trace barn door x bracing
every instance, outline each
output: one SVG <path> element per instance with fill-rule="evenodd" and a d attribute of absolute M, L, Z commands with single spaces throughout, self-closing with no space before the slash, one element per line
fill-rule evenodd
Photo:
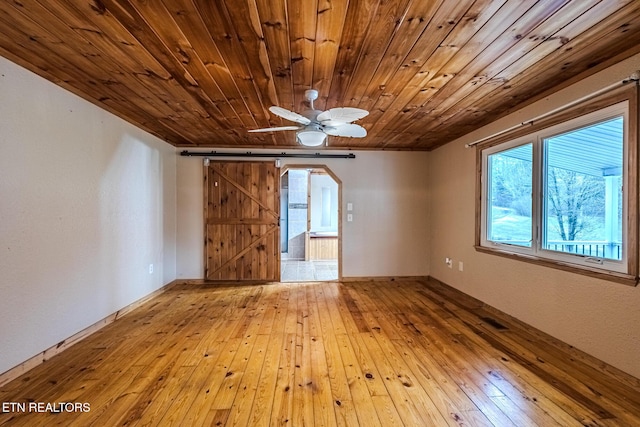
<path fill-rule="evenodd" d="M 279 220 L 280 199 L 279 188 L 279 169 L 271 162 L 209 162 L 208 167 L 205 161 L 205 279 L 210 280 L 257 280 L 280 281 Z"/>

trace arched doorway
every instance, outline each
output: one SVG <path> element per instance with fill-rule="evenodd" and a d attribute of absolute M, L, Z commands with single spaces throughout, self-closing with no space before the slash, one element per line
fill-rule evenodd
<path fill-rule="evenodd" d="M 341 229 L 342 182 L 326 165 L 286 165 L 281 168 L 281 186 L 280 190 L 281 200 L 280 230 L 281 236 L 281 282 L 325 281 L 338 280 L 342 277 L 341 260 L 341 250 L 342 246 Z"/>

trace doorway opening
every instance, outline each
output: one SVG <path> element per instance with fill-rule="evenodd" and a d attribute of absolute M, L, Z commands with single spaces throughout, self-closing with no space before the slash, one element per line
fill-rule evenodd
<path fill-rule="evenodd" d="M 281 241 L 281 282 L 329 281 L 341 279 L 341 205 L 342 201 L 341 181 L 324 165 L 302 166 L 291 166 L 282 167 L 280 192 L 281 200 L 280 219 Z"/>

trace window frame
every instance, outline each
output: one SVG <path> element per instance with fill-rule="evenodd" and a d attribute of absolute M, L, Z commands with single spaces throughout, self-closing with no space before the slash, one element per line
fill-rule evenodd
<path fill-rule="evenodd" d="M 510 258 L 635 286 L 638 281 L 638 88 L 625 86 L 546 117 L 541 120 L 486 141 L 476 146 L 476 226 L 475 247 L 477 251 Z M 543 220 L 544 198 L 542 174 L 545 167 L 543 157 L 543 139 L 601 122 L 609 118 L 620 116 L 624 104 L 625 139 L 623 149 L 623 228 L 622 232 L 623 256 L 622 261 L 605 259 L 602 265 L 593 264 L 584 257 L 543 248 Z M 533 143 L 532 198 L 532 247 L 489 241 L 487 233 L 488 176 L 487 159 L 489 155 L 501 152 L 529 143 Z"/>

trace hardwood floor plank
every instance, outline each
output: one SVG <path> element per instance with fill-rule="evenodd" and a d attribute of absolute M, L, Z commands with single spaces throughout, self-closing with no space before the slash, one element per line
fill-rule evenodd
<path fill-rule="evenodd" d="M 497 425 L 520 425 L 500 411 L 492 397 L 505 397 L 516 401 L 527 398 L 523 393 L 517 392 L 515 388 L 510 389 L 511 393 L 506 394 L 495 382 L 495 376 L 491 374 L 500 370 L 487 362 L 483 354 L 482 342 L 474 342 L 470 345 L 464 345 L 469 340 L 457 330 L 448 325 L 448 321 L 454 319 L 442 311 L 440 316 L 433 316 L 412 303 L 408 321 L 415 320 L 414 327 L 418 327 L 424 337 L 415 337 L 410 339 L 409 343 L 423 343 L 425 349 L 431 356 L 428 360 L 430 368 L 436 372 L 440 371 L 447 379 L 438 382 L 445 385 L 449 381 L 458 385 L 464 389 L 477 406 Z M 535 411 L 536 415 L 534 424 L 545 425 L 560 425 L 552 418 L 547 415 L 547 411 Z M 438 312 L 438 307 L 429 307 L 429 311 Z M 570 418 L 566 421 L 570 425 L 574 420 Z M 487 403 L 486 398 L 492 401 L 493 405 Z M 446 320 L 441 316 L 448 316 Z M 559 408 L 553 407 L 556 412 Z M 414 315 L 413 311 L 420 313 Z"/>
<path fill-rule="evenodd" d="M 162 420 L 163 425 L 182 425 L 184 418 L 198 419 L 202 413 L 207 411 L 215 394 L 211 393 L 211 386 L 222 376 L 226 375 L 226 370 L 234 356 L 242 340 L 238 338 L 219 340 L 219 328 L 211 328 L 210 339 L 205 336 L 199 348 L 200 357 L 191 376 L 180 392 Z"/>
<path fill-rule="evenodd" d="M 309 321 L 308 323 L 309 311 L 306 292 L 307 284 L 303 284 L 301 290 L 298 301 L 297 320 L 295 361 L 296 363 L 293 409 L 293 425 L 314 426 L 314 409 L 312 367 L 311 352 L 311 336 L 309 332 Z"/>
<path fill-rule="evenodd" d="M 375 412 L 381 425 L 385 427 L 390 426 L 400 426 L 407 425 L 403 421 L 391 397 L 387 395 L 376 395 L 371 397 L 373 403 L 375 408 Z M 363 426 L 367 425 L 366 420 L 359 425 Z"/>
<path fill-rule="evenodd" d="M 196 346 L 193 341 L 190 348 L 185 342 L 202 324 L 196 320 L 201 318 L 203 310 L 191 311 L 193 315 L 179 322 L 176 330 L 166 335 L 162 340 L 167 343 L 158 353 L 152 352 L 146 352 L 145 356 L 137 360 L 131 369 L 139 373 L 130 385 L 125 383 L 112 405 L 108 405 L 105 409 L 109 414 L 113 423 L 133 424 L 140 421 L 151 404 L 150 418 L 162 417 L 167 407 L 151 405 L 160 401 L 172 400 L 173 393 L 165 397 L 160 396 L 170 380 L 174 380 L 185 359 L 189 359 Z M 96 393 L 102 393 L 105 389 L 97 389 Z M 92 400 L 96 397 L 87 396 L 86 400 Z M 108 420 L 105 425 L 111 425 Z"/>
<path fill-rule="evenodd" d="M 292 419 L 293 415 L 293 397 L 295 386 L 295 376 L 296 368 L 295 364 L 296 346 L 296 338 L 294 334 L 286 334 L 284 340 L 284 345 L 281 349 L 280 361 L 278 365 L 276 384 L 273 399 L 273 403 L 270 420 L 270 425 L 288 425 Z"/>
<path fill-rule="evenodd" d="M 452 425 L 442 415 L 438 410 L 434 411 L 432 402 L 424 399 L 418 399 L 411 392 L 414 384 L 406 377 L 403 378 L 404 367 L 399 368 L 392 363 L 399 361 L 395 357 L 391 360 L 388 359 L 383 348 L 381 348 L 375 336 L 371 333 L 361 333 L 361 337 L 374 359 L 389 392 L 389 396 L 392 400 L 401 418 L 406 425 Z"/>
<path fill-rule="evenodd" d="M 45 371 L 43 377 L 49 383 L 43 387 L 42 381 L 35 381 L 42 388 L 26 390 L 24 395 L 26 399 L 45 402 L 65 401 L 68 390 L 83 390 L 75 399 L 82 402 L 98 401 L 92 405 L 92 411 L 83 415 L 80 425 L 91 422 L 97 415 L 112 410 L 112 404 L 120 407 L 123 400 L 129 402 L 135 392 L 127 388 L 131 384 L 139 385 L 145 382 L 145 375 L 153 375 L 154 370 L 164 368 L 169 360 L 167 356 L 174 344 L 168 337 L 188 335 L 193 331 L 187 327 L 191 319 L 197 316 L 197 311 L 189 311 L 187 317 L 181 309 L 187 308 L 179 303 L 175 304 L 177 311 L 173 312 L 169 310 L 155 312 L 150 319 L 157 318 L 158 324 L 149 319 L 148 326 L 142 324 L 143 333 L 138 334 L 140 341 L 133 338 L 134 334 L 126 334 L 132 339 L 122 341 L 119 337 L 130 324 L 126 322 L 117 322 L 113 324 L 114 334 L 102 334 L 103 340 L 97 347 L 108 348 L 115 342 L 117 351 L 104 358 L 79 360 L 78 365 L 62 363 L 64 369 L 53 369 L 56 376 L 51 377 L 44 364 L 39 368 Z M 69 349 L 70 356 L 77 352 L 82 356 L 86 356 L 85 350 L 93 348 L 95 339 L 100 340 L 101 335 L 88 338 L 87 346 L 74 346 Z M 111 394 L 114 398 L 105 400 L 95 398 L 105 392 Z M 59 418 L 64 426 L 68 414 L 62 414 Z M 90 385 L 85 388 L 77 383 L 88 380 Z M 143 350 L 155 346 L 156 352 L 147 352 Z M 141 372 L 150 365 L 154 365 L 146 372 Z M 59 382 L 61 387 L 51 387 L 52 383 L 57 386 Z M 99 377 L 99 381 L 91 380 Z"/>
<path fill-rule="evenodd" d="M 587 385 L 593 381 L 590 377 L 572 378 L 580 371 L 574 371 L 571 376 L 567 376 L 565 370 L 570 368 L 562 363 L 552 364 L 546 363 L 540 356 L 540 348 L 534 343 L 523 341 L 517 343 L 510 338 L 511 334 L 509 330 L 496 331 L 495 328 L 485 325 L 470 312 L 460 312 L 458 317 L 454 315 L 452 319 L 458 319 L 464 322 L 463 328 L 470 329 L 475 335 L 492 344 L 491 348 L 499 350 L 507 359 L 531 372 L 538 389 L 545 388 L 550 389 L 545 392 L 540 391 L 545 395 L 559 392 L 563 395 L 555 400 L 562 405 L 563 410 L 571 416 L 585 424 L 596 423 L 600 420 L 612 418 L 609 407 L 617 406 L 612 402 L 608 402 L 602 393 L 594 393 L 594 389 Z M 628 412 L 619 407 L 615 410 L 621 420 L 627 420 Z M 457 304 L 448 303 L 454 312 Z M 563 417 L 555 411 L 553 413 L 556 418 Z M 530 351 L 527 346 L 535 346 L 535 351 Z M 630 399 L 634 399 L 633 393 L 629 393 Z M 472 311 L 477 312 L 478 308 Z"/>
<path fill-rule="evenodd" d="M 270 337 L 267 335 L 258 335 L 252 351 L 247 361 L 246 367 L 241 378 L 236 395 L 230 408 L 230 414 L 226 424 L 233 426 L 243 426 L 250 425 L 248 422 L 251 414 L 251 410 L 256 400 L 256 394 L 260 378 L 269 344 Z"/>
<path fill-rule="evenodd" d="M 230 409 L 234 401 L 245 371 L 247 369 L 249 360 L 257 339 L 258 335 L 244 337 L 242 344 L 228 368 L 219 386 L 218 391 L 212 404 L 212 409 Z"/>
<path fill-rule="evenodd" d="M 318 426 L 337 426 L 334 406 L 341 407 L 332 399 L 331 388 L 331 384 L 329 378 L 329 369 L 326 360 L 324 347 L 324 343 L 320 338 L 312 337 L 310 341 L 310 346 L 312 373 L 312 377 L 310 382 L 307 386 L 311 389 L 313 394 L 314 424 Z"/>
<path fill-rule="evenodd" d="M 287 425 L 292 420 L 293 414 L 293 396 L 295 388 L 296 356 L 296 347 L 297 308 L 299 292 L 292 288 L 288 295 L 287 304 L 285 308 L 283 327 L 284 338 L 283 342 L 280 346 L 280 356 L 277 371 L 276 385 L 274 390 L 273 403 L 270 420 L 270 425 Z"/>
<path fill-rule="evenodd" d="M 383 378 L 375 364 L 374 358 L 370 353 L 359 332 L 357 330 L 351 332 L 347 335 L 348 345 L 353 351 L 360 369 L 364 374 L 367 387 L 371 396 L 388 395 L 387 387 L 383 381 Z M 338 336 L 339 341 L 343 336 Z"/>
<path fill-rule="evenodd" d="M 316 286 L 315 284 L 307 288 L 307 300 L 309 308 L 309 313 L 308 320 L 310 324 L 309 332 L 311 336 L 311 358 L 314 404 L 314 421 L 317 426 L 336 426 L 337 422 L 334 408 L 341 408 L 342 404 L 339 405 L 333 398 L 331 381 L 332 373 L 329 368 L 323 335 L 324 328 L 321 322 L 318 302 L 315 291 Z M 348 403 L 350 399 L 345 399 L 346 404 L 344 408 L 348 408 Z M 332 326 L 328 324 L 329 328 Z"/>
<path fill-rule="evenodd" d="M 339 282 L 322 282 L 316 287 L 316 291 L 318 298 L 322 298 L 325 310 L 321 310 L 320 313 L 331 319 L 331 327 L 332 335 L 340 335 L 346 333 L 346 329 L 342 320 L 342 317 L 338 308 L 338 298 L 340 286 Z"/>
<path fill-rule="evenodd" d="M 453 425 L 463 419 L 461 414 L 474 414 L 478 402 L 483 400 L 479 397 L 474 397 L 469 391 L 469 381 L 464 381 L 456 386 L 456 381 L 445 372 L 434 364 L 428 365 L 423 363 L 412 351 L 423 333 L 401 313 L 390 316 L 386 315 L 394 308 L 387 306 L 390 310 L 386 311 L 376 309 L 375 320 L 379 322 L 385 318 L 384 328 L 372 327 L 374 331 L 382 331 L 375 335 L 381 345 L 390 356 L 403 359 L 393 361 L 393 366 L 400 366 L 404 365 L 407 373 L 403 384 L 411 386 L 414 381 L 420 383 L 423 390 L 428 390 L 426 397 L 420 396 L 423 402 L 422 406 L 428 409 L 430 404 L 433 411 L 438 412 L 438 408 L 447 408 L 440 415 L 445 416 L 448 424 Z M 375 304 L 372 300 L 367 298 L 368 288 L 364 286 L 361 293 L 362 303 L 372 310 Z M 482 407 L 487 413 L 491 413 L 491 401 L 487 398 Z M 499 421 L 505 425 L 509 425 L 509 420 L 503 416 Z M 465 371 L 459 372 L 449 365 L 449 370 L 458 374 L 464 375 Z M 390 301 L 388 294 L 382 294 L 387 297 L 380 299 L 386 302 Z M 382 339 L 388 334 L 394 339 Z M 460 386 L 467 386 L 467 391 Z M 489 423 L 485 417 L 484 424 Z M 395 337 L 403 337 L 401 341 Z M 479 395 L 482 393 L 473 393 Z"/>
<path fill-rule="evenodd" d="M 198 378 L 195 374 L 199 367 L 199 362 L 204 358 L 212 357 L 208 348 L 208 343 L 218 341 L 219 337 L 219 327 L 222 323 L 222 319 L 218 318 L 213 320 L 207 330 L 185 336 L 185 340 L 178 345 L 181 349 L 176 361 L 176 372 L 170 372 L 167 376 L 168 382 L 151 401 L 140 418 L 144 424 L 155 425 L 159 423 L 167 413 L 174 413 L 174 403 L 179 403 L 178 408 L 180 408 L 182 403 L 179 399 L 184 393 L 186 388 L 194 381 L 198 384 Z M 200 327 L 209 323 L 202 315 L 200 321 L 195 323 Z M 209 315 L 204 315 L 210 320 Z"/>
<path fill-rule="evenodd" d="M 381 424 L 381 420 L 376 413 L 381 406 L 374 404 L 374 396 L 370 393 L 366 383 L 367 379 L 365 372 L 361 369 L 351 343 L 348 336 L 344 334 L 336 335 L 336 342 L 342 359 L 346 377 L 348 383 L 358 422 L 353 425 L 363 425 L 375 427 L 389 424 Z M 403 425 L 392 402 L 390 402 L 390 405 L 386 405 L 390 414 L 387 418 L 391 418 L 399 421 L 399 425 Z M 373 374 L 368 373 L 372 378 Z"/>
<path fill-rule="evenodd" d="M 267 341 L 264 360 L 259 378 L 254 386 L 256 389 L 252 407 L 247 419 L 247 425 L 256 426 L 268 426 L 271 418 L 272 410 L 275 406 L 275 396 L 277 391 L 276 387 L 281 359 L 283 355 L 283 346 L 285 338 L 284 329 L 284 322 L 287 312 L 286 308 L 289 302 L 289 293 L 286 291 L 281 293 L 274 306 L 269 306 L 265 317 L 265 321 L 260 330 L 260 335 L 266 337 Z M 273 311 L 273 316 L 269 313 Z"/>
<path fill-rule="evenodd" d="M 345 368 L 336 336 L 337 332 L 341 328 L 335 328 L 332 316 L 327 304 L 327 300 L 322 285 L 314 287 L 322 336 L 324 347 L 327 369 L 327 373 L 331 390 L 331 397 L 335 403 L 336 423 L 343 426 L 358 425 L 358 420 L 353 401 Z M 341 323 L 338 315 L 335 319 L 335 323 Z"/>
<path fill-rule="evenodd" d="M 277 283 L 246 285 L 185 283 L 176 285 L 0 389 L 0 426 L 83 426 L 134 425 L 371 426 L 458 425 L 481 426 L 640 426 L 640 381 L 436 281 L 398 280 L 373 282 Z M 9 403 L 87 402 L 90 412 L 44 412 L 9 410 Z"/>
<path fill-rule="evenodd" d="M 111 328 L 127 332 L 120 334 L 115 334 L 95 345 L 91 343 L 99 341 L 105 330 L 99 330 L 84 341 L 83 347 L 73 346 L 65 351 L 65 358 L 59 363 L 52 364 L 46 361 L 39 367 L 22 376 L 20 382 L 14 381 L 1 387 L 0 394 L 5 402 L 14 399 L 11 392 L 20 388 L 20 393 L 27 394 L 40 390 L 41 394 L 44 390 L 54 392 L 48 385 L 54 383 L 63 388 L 65 383 L 75 378 L 71 372 L 82 373 L 74 368 L 79 364 L 84 363 L 88 360 L 95 361 L 95 364 L 84 365 L 83 371 L 97 369 L 102 360 L 107 359 L 112 355 L 127 351 L 141 341 L 148 340 L 145 326 L 153 316 L 159 316 L 153 308 L 163 305 L 155 301 L 153 306 L 141 316 L 139 311 L 123 318 Z M 167 317 L 174 314 L 166 310 L 162 312 L 167 316 L 166 321 L 171 320 Z M 45 375 L 37 375 L 40 371 Z M 162 294 L 157 299 L 162 300 Z"/>
<path fill-rule="evenodd" d="M 210 409 L 221 385 L 221 378 L 226 378 L 229 367 L 244 342 L 241 338 L 232 338 L 227 340 L 210 343 L 211 349 L 207 351 L 207 357 L 203 357 L 194 376 L 189 381 L 195 385 L 190 394 L 192 401 L 185 400 L 184 404 L 177 407 L 178 411 L 173 411 L 162 421 L 168 425 L 197 425 L 209 416 Z"/>
<path fill-rule="evenodd" d="M 449 358 L 457 360 L 464 366 L 475 367 L 491 385 L 507 396 L 515 406 L 521 404 L 538 425 L 572 425 L 576 424 L 576 418 L 569 415 L 562 407 L 565 400 L 564 396 L 557 396 L 552 403 L 546 396 L 554 394 L 555 390 L 539 378 L 530 374 L 529 370 L 516 364 L 512 364 L 505 370 L 504 365 L 511 362 L 504 353 L 492 347 L 486 348 L 486 342 L 456 317 L 428 299 L 413 299 L 416 304 L 424 303 L 427 311 L 418 305 L 412 307 L 418 313 L 420 317 L 435 327 L 431 328 L 421 328 L 432 335 L 431 341 L 446 348 L 450 346 L 449 341 L 453 338 L 464 346 L 457 347 L 457 351 L 449 353 Z M 513 375 L 509 375 L 509 379 L 505 381 L 498 381 L 504 378 L 500 374 L 513 370 Z M 494 391 L 489 391 L 488 395 L 495 395 Z M 434 317 L 429 313 L 438 313 Z M 490 356 L 486 351 L 493 352 Z"/>

